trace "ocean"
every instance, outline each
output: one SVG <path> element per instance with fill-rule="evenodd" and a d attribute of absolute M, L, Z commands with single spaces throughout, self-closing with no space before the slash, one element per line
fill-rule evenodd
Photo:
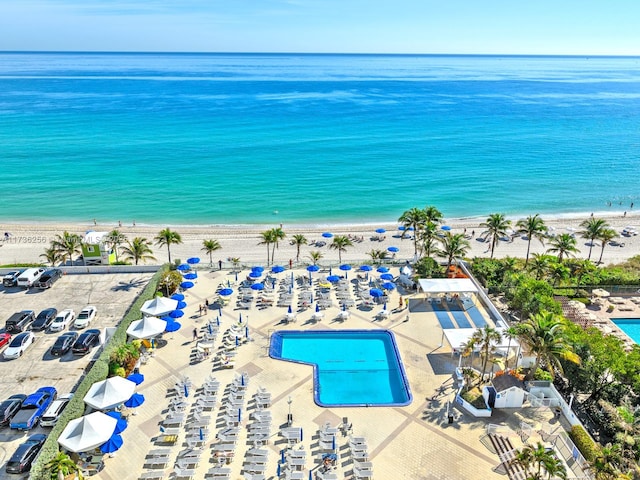
<path fill-rule="evenodd" d="M 583 57 L 392 55 L 71 53 L 0 53 L 0 186 L 3 222 L 112 222 L 177 225 L 302 224 L 372 223 L 394 221 L 408 208 L 435 205 L 449 218 L 483 217 L 498 212 L 514 217 L 538 213 L 551 216 L 627 210 L 640 200 L 637 176 L 640 165 L 640 57 Z"/>

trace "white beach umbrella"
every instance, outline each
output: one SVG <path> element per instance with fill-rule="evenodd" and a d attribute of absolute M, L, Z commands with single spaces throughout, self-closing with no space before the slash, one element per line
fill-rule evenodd
<path fill-rule="evenodd" d="M 70 421 L 61 434 L 58 439 L 58 443 L 68 451 L 77 453 L 91 450 L 103 444 L 111 437 L 115 430 L 118 419 L 109 416 L 101 412 L 95 412 L 88 415 Z"/>
<path fill-rule="evenodd" d="M 136 385 L 135 383 L 122 377 L 116 376 L 94 384 L 90 388 L 83 400 L 89 406 L 97 410 L 104 410 L 115 407 L 129 399 L 135 391 Z"/>
<path fill-rule="evenodd" d="M 140 310 L 143 314 L 151 316 L 157 316 L 159 317 L 167 314 L 177 309 L 178 301 L 176 300 L 164 297 L 157 297 L 144 303 Z"/>
<path fill-rule="evenodd" d="M 166 326 L 166 322 L 156 317 L 144 317 L 143 319 L 132 322 L 126 332 L 128 335 L 137 339 L 146 339 L 155 337 L 165 331 Z"/>
<path fill-rule="evenodd" d="M 606 290 L 599 288 L 597 288 L 592 291 L 592 294 L 598 297 L 600 297 L 605 298 L 610 296 L 610 293 Z"/>

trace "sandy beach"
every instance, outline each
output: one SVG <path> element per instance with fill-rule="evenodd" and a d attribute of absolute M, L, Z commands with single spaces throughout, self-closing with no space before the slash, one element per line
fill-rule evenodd
<path fill-rule="evenodd" d="M 281 225 L 287 236 L 275 250 L 275 263 L 287 266 L 290 260 L 296 264 L 296 247 L 289 244 L 294 234 L 304 234 L 310 243 L 317 241 L 325 241 L 326 245 L 319 247 L 308 244 L 300 248 L 300 263 L 310 263 L 309 254 L 312 250 L 322 252 L 321 265 L 336 265 L 338 261 L 338 251 L 329 248 L 332 239 L 322 237 L 323 232 L 363 238 L 341 254 L 343 262 L 368 261 L 370 250 L 385 250 L 391 246 L 398 247 L 395 259 L 410 260 L 414 259 L 414 248 L 412 239 L 400 237 L 401 232 L 397 230 L 398 224 L 394 223 L 372 225 L 326 225 L 321 227 L 294 225 Z M 169 227 L 181 234 L 183 243 L 171 247 L 172 259 L 184 259 L 197 255 L 208 265 L 207 255 L 202 250 L 203 239 L 217 239 L 222 248 L 214 253 L 212 259 L 215 266 L 222 259 L 224 268 L 230 266 L 228 259 L 236 257 L 244 264 L 266 263 L 266 246 L 260 244 L 260 232 L 280 225 L 276 225 L 214 226 L 173 225 Z M 0 256 L 2 264 L 41 262 L 40 256 L 57 234 L 67 231 L 83 235 L 87 230 L 110 231 L 117 228 L 129 239 L 139 236 L 152 240 L 164 226 L 157 225 L 103 224 L 48 223 L 44 224 L 3 224 L 3 231 L 11 234 L 10 239 L 0 242 Z M 479 226 L 483 219 L 445 221 L 453 233 L 474 233 L 468 257 L 489 256 L 488 245 L 476 239 L 485 230 Z M 616 239 L 623 247 L 605 246 L 603 260 L 605 264 L 618 263 L 640 253 L 640 236 L 620 236 Z M 494 257 L 499 258 L 508 256 L 525 258 L 527 241 L 517 236 L 512 242 L 500 241 L 496 247 Z M 544 219 L 548 227 L 556 233 L 575 233 L 580 230 L 580 223 L 589 217 L 575 217 Z M 626 216 L 619 214 L 602 217 L 619 233 L 626 227 L 640 224 L 640 212 L 628 212 Z M 168 258 L 166 247 L 154 246 L 153 251 L 158 263 L 166 262 Z M 549 247 L 534 239 L 531 243 L 531 253 L 543 253 Z M 586 258 L 589 248 L 586 241 L 578 236 L 579 257 Z M 592 248 L 591 260 L 598 260 L 601 248 L 597 245 Z M 380 227 L 387 230 L 382 236 L 374 232 Z M 518 218 L 511 218 L 513 226 Z"/>

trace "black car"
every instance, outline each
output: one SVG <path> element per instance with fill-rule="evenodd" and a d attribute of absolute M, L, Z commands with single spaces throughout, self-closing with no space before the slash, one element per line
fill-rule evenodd
<path fill-rule="evenodd" d="M 84 355 L 90 352 L 91 349 L 96 346 L 100 344 L 100 330 L 96 329 L 91 329 L 82 333 L 78 338 L 73 345 L 72 350 L 74 355 Z"/>
<path fill-rule="evenodd" d="M 10 397 L 1 403 L 0 404 L 0 427 L 8 426 L 11 419 L 15 414 L 21 407 L 23 403 L 27 396 L 23 394 L 15 394 Z"/>
<path fill-rule="evenodd" d="M 37 316 L 31 327 L 32 331 L 37 331 L 46 330 L 51 324 L 57 315 L 58 311 L 54 308 L 48 308 L 41 311 Z"/>
<path fill-rule="evenodd" d="M 6 321 L 5 326 L 5 331 L 9 333 L 18 333 L 26 331 L 31 325 L 35 320 L 35 312 L 31 310 L 26 310 L 19 312 L 15 313 Z"/>
<path fill-rule="evenodd" d="M 17 286 L 17 278 L 27 269 L 23 269 L 15 271 L 11 271 L 4 275 L 2 280 L 3 286 L 8 287 L 13 287 Z"/>
<path fill-rule="evenodd" d="M 62 275 L 62 270 L 58 269 L 53 268 L 53 269 L 46 270 L 34 284 L 34 287 L 42 289 L 46 289 L 51 287 Z"/>
<path fill-rule="evenodd" d="M 47 438 L 47 436 L 43 434 L 35 434 L 30 437 L 18 447 L 7 463 L 5 468 L 7 473 L 21 473 L 28 472 L 31 468 L 33 460 L 34 461 Z"/>
<path fill-rule="evenodd" d="M 62 356 L 66 354 L 72 347 L 79 336 L 77 332 L 70 331 L 63 334 L 59 336 L 56 340 L 54 344 L 51 348 L 50 352 L 52 356 Z"/>

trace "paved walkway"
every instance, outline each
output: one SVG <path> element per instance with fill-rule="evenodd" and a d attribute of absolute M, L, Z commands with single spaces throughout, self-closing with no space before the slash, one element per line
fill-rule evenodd
<path fill-rule="evenodd" d="M 307 452 L 305 472 L 318 470 L 319 463 L 317 430 L 327 422 L 337 427 L 345 416 L 353 427 L 352 434 L 366 437 L 376 479 L 481 479 L 506 478 L 492 471 L 499 459 L 479 441 L 489 423 L 454 410 L 454 423 L 448 424 L 446 416 L 446 403 L 453 399 L 452 372 L 457 363 L 448 346 L 440 345 L 442 334 L 435 315 L 427 309 L 419 308 L 420 312 L 411 311 L 416 303 L 410 304 L 408 321 L 407 310 L 393 311 L 388 319 L 374 322 L 373 316 L 381 307 L 368 312 L 351 308 L 351 317 L 343 322 L 334 320 L 339 312 L 336 300 L 320 322 L 310 322 L 313 308 L 299 314 L 295 327 L 282 322 L 287 308 L 275 307 L 234 311 L 235 298 L 224 308 L 216 347 L 220 344 L 222 332 L 238 321 L 240 312 L 249 325 L 250 341 L 238 347 L 234 369 L 213 371 L 213 356 L 195 364 L 192 357 L 195 345 L 192 339 L 194 327 L 204 333 L 207 320 L 214 319 L 217 311 L 211 310 L 204 316 L 198 316 L 198 305 L 207 300 L 213 303 L 217 286 L 235 278 L 226 272 L 201 272 L 197 285 L 186 294 L 188 306 L 182 319 L 182 329 L 172 334 L 164 334 L 169 344 L 156 350 L 155 356 L 140 369 L 146 380 L 137 389 L 147 400 L 130 419 L 129 428 L 123 432 L 124 446 L 114 457 L 105 459 L 106 467 L 96 478 L 108 480 L 136 479 L 144 471 L 145 457 L 150 450 L 161 448 L 155 442 L 160 433 L 159 426 L 170 400 L 167 393 L 180 378 L 188 376 L 196 388 L 213 374 L 225 388 L 239 371 L 249 373 L 248 400 L 260 385 L 272 393 L 272 436 L 267 447 L 269 454 L 265 478 L 275 479 L 280 451 L 286 444 L 277 429 L 285 424 L 289 410 L 293 416 L 293 425 L 302 427 L 305 434 L 301 444 Z M 406 407 L 322 408 L 313 403 L 312 367 L 268 358 L 269 334 L 280 328 L 311 329 L 389 329 L 394 332 L 413 395 L 413 402 Z M 351 478 L 352 465 L 347 436 L 338 436 L 338 478 Z M 241 479 L 243 461 L 247 450 L 246 429 L 242 428 L 234 459 L 228 467 L 232 469 L 231 479 Z M 211 446 L 218 428 L 212 424 L 195 478 L 202 478 L 213 465 Z M 167 479 L 179 452 L 184 449 L 181 434 L 177 445 L 171 447 L 171 460 L 164 472 Z M 217 419 L 220 413 L 220 400 L 214 411 L 204 413 Z M 399 305 L 398 293 L 393 292 L 388 305 Z M 242 419 L 242 427 L 247 425 L 249 414 Z M 193 403 L 195 396 L 193 390 L 187 401 Z"/>

